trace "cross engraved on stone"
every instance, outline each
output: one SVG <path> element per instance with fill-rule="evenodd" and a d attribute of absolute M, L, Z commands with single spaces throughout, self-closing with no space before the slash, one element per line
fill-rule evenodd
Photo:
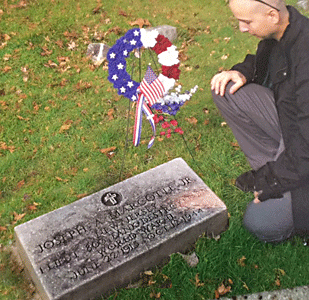
<path fill-rule="evenodd" d="M 104 198 L 105 203 L 110 202 L 111 202 L 112 205 L 116 205 L 117 204 L 117 200 L 116 199 L 117 195 L 113 193 L 112 195 L 112 193 L 108 193 Z"/>

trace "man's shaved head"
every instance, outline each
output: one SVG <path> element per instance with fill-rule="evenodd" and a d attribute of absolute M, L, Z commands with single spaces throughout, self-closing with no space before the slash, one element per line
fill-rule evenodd
<path fill-rule="evenodd" d="M 282 36 L 285 29 L 289 23 L 289 14 L 284 0 L 230 0 L 229 5 L 234 15 L 239 21 L 239 28 L 241 32 L 246 32 L 261 39 L 266 39 L 273 38 L 279 40 Z"/>

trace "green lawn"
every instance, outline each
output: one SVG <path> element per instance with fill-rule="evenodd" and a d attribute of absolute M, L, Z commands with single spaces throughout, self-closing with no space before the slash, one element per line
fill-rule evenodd
<path fill-rule="evenodd" d="M 309 284 L 309 273 L 306 268 L 309 263 L 309 253 L 298 238 L 275 246 L 261 243 L 248 233 L 242 226 L 242 217 L 247 203 L 252 200 L 252 195 L 245 195 L 232 185 L 236 177 L 250 168 L 238 147 L 230 129 L 224 123 L 211 98 L 210 81 L 213 75 L 220 70 L 227 69 L 243 59 L 246 53 L 254 53 L 258 40 L 238 31 L 237 24 L 224 0 L 163 1 L 127 0 L 112 1 L 82 0 L 2 0 L 0 4 L 0 244 L 0 299 L 31 299 L 33 290 L 24 279 L 24 274 L 11 260 L 10 247 L 14 242 L 14 226 L 30 220 L 118 182 L 175 158 L 182 157 L 217 195 L 226 203 L 230 216 L 230 227 L 218 240 L 202 237 L 197 241 L 195 251 L 199 258 L 199 264 L 191 269 L 179 255 L 175 254 L 163 268 L 152 270 L 154 275 L 143 275 L 143 283 L 137 288 L 117 290 L 109 299 L 147 299 L 151 298 L 172 299 L 207 299 L 215 297 L 215 291 L 220 285 L 231 286 L 228 296 Z M 199 90 L 177 115 L 177 119 L 184 132 L 183 138 L 179 135 L 174 135 L 170 138 L 157 138 L 153 147 L 148 151 L 147 146 L 150 134 L 148 122 L 144 121 L 142 144 L 135 149 L 132 144 L 133 110 L 130 106 L 130 141 L 126 147 L 126 129 L 129 103 L 127 99 L 119 97 L 107 79 L 107 63 L 97 67 L 85 56 L 88 44 L 103 42 L 111 46 L 132 27 L 130 23 L 140 18 L 149 21 L 152 26 L 167 24 L 177 27 L 180 36 L 174 43 L 185 55 L 180 68 L 182 72 L 179 81 L 186 90 L 198 84 Z M 108 147 L 115 147 L 114 153 L 102 153 Z M 296 4 L 297 0 L 289 0 L 289 4 Z"/>

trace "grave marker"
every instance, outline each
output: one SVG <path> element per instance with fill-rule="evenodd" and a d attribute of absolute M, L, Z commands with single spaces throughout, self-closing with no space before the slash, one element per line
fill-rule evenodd
<path fill-rule="evenodd" d="M 182 159 L 178 158 L 86 197 L 66 206 L 15 227 L 15 233 L 18 251 L 30 275 L 43 299 L 54 300 L 75 299 L 91 299 L 116 288 L 126 285 L 143 271 L 163 262 L 171 253 L 189 250 L 201 234 L 218 235 L 228 227 L 227 209 L 223 202 L 217 197 Z"/>

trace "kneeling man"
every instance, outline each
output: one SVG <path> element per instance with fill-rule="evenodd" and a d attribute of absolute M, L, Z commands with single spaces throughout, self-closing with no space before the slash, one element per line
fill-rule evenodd
<path fill-rule="evenodd" d="M 244 61 L 234 66 L 231 70 L 220 73 L 214 76 L 211 82 L 211 87 L 214 101 L 233 132 L 242 150 L 245 154 L 253 170 L 243 174 L 236 179 L 236 186 L 246 192 L 254 192 L 255 199 L 248 205 L 244 218 L 244 226 L 261 240 L 267 242 L 280 242 L 296 234 L 305 235 L 309 233 L 309 19 L 302 15 L 294 8 L 290 6 L 286 6 L 284 0 L 230 0 L 229 7 L 239 23 L 240 32 L 247 32 L 261 40 L 255 55 L 247 55 Z"/>

